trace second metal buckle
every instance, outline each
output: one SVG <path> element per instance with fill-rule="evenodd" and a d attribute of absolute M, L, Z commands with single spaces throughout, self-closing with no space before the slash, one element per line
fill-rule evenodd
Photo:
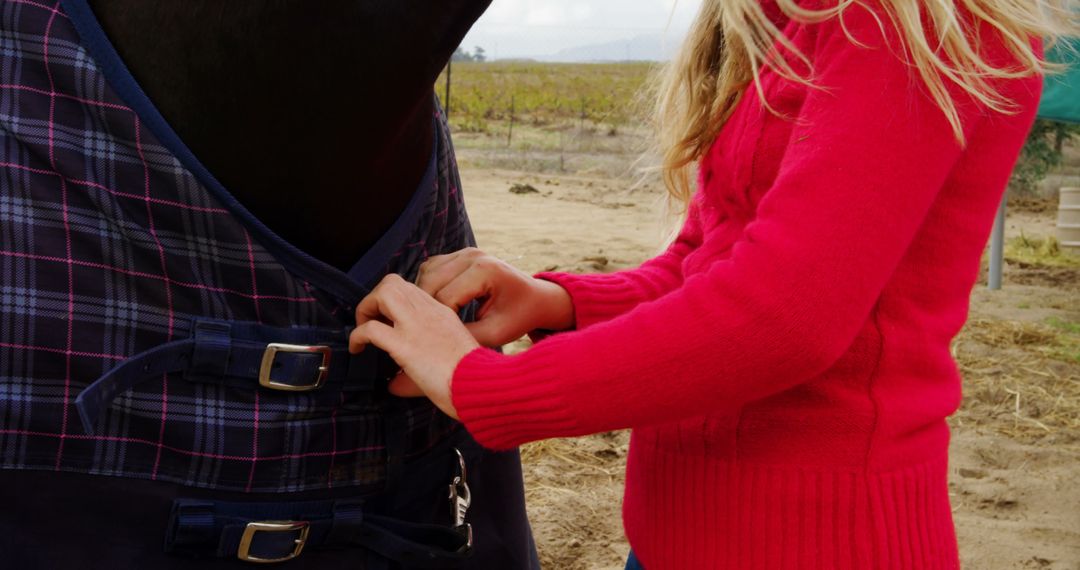
<path fill-rule="evenodd" d="M 329 371 L 332 352 L 330 347 L 322 345 L 297 345 L 272 343 L 267 345 L 263 356 L 259 373 L 259 384 L 264 387 L 276 390 L 300 392 L 313 390 L 321 388 L 325 381 Z M 277 353 L 317 354 L 322 356 L 322 360 L 313 383 L 302 385 L 295 385 L 275 381 L 270 377 Z"/>
<path fill-rule="evenodd" d="M 310 529 L 310 523 L 306 521 L 262 521 L 248 523 L 241 538 L 237 554 L 240 560 L 257 563 L 274 563 L 288 561 L 300 555 L 308 537 Z M 250 555 L 251 544 L 257 532 L 298 532 L 299 536 L 295 541 L 295 548 L 291 553 L 279 558 L 261 558 Z"/>
<path fill-rule="evenodd" d="M 471 505 L 471 492 L 467 482 L 466 465 L 463 455 L 456 447 L 454 450 L 457 456 L 459 475 L 455 476 L 449 487 L 449 495 L 454 523 L 454 529 L 463 535 L 467 543 L 462 547 L 466 550 L 473 548 L 473 533 L 471 525 L 466 522 L 467 511 Z"/>

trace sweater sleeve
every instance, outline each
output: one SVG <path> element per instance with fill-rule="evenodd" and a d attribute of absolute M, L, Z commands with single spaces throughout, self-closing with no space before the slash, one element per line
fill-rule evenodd
<path fill-rule="evenodd" d="M 924 92 L 871 17 L 852 9 L 843 22 L 861 45 L 852 44 L 836 21 L 818 25 L 815 89 L 809 89 L 776 178 L 728 259 L 715 260 L 705 271 L 688 276 L 677 289 L 613 319 L 579 331 L 553 336 L 523 353 L 507 357 L 482 348 L 469 354 L 457 365 L 452 386 L 454 405 L 469 431 L 484 445 L 501 449 L 541 438 L 570 436 L 660 423 L 735 410 L 745 403 L 778 393 L 819 375 L 843 355 L 867 319 L 962 152 L 945 117 Z"/>
<path fill-rule="evenodd" d="M 553 282 L 564 288 L 570 295 L 574 308 L 575 328 L 580 330 L 623 314 L 640 304 L 657 298 L 677 288 L 682 282 L 682 263 L 685 257 L 701 243 L 702 232 L 696 208 L 693 204 L 688 212 L 686 221 L 676 239 L 663 254 L 647 261 L 637 268 L 608 274 L 591 274 L 583 275 L 546 272 L 535 276 Z"/>

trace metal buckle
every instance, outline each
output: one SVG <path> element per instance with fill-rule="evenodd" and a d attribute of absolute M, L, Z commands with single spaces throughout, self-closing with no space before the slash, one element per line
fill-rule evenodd
<path fill-rule="evenodd" d="M 467 511 L 471 505 L 471 491 L 467 483 L 466 474 L 466 463 L 459 449 L 454 449 L 458 459 L 459 475 L 455 476 L 449 487 L 449 498 L 454 519 L 454 529 L 463 535 L 467 541 L 462 550 L 470 550 L 473 546 L 473 531 L 471 525 L 466 522 Z"/>
<path fill-rule="evenodd" d="M 309 391 L 321 388 L 328 374 L 332 352 L 330 347 L 322 345 L 297 345 L 273 343 L 267 345 L 263 356 L 259 373 L 259 384 L 264 387 L 276 390 L 298 392 Z M 271 377 L 272 368 L 277 354 L 282 352 L 287 353 L 318 354 L 322 355 L 322 362 L 318 369 L 318 373 L 313 383 L 304 385 L 294 385 L 274 381 Z"/>
<path fill-rule="evenodd" d="M 310 523 L 306 521 L 261 521 L 248 523 L 242 535 L 237 554 L 239 560 L 256 563 L 276 563 L 290 560 L 300 555 L 308 537 L 310 529 Z M 295 532 L 300 531 L 300 536 L 295 541 L 295 549 L 288 555 L 278 558 L 260 558 L 250 555 L 251 544 L 256 533 L 261 532 Z"/>

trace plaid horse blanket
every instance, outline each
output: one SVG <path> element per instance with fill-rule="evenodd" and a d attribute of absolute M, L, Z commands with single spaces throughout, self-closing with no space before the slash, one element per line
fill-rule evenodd
<path fill-rule="evenodd" d="M 116 365 L 157 346 L 191 336 L 200 318 L 274 326 L 346 330 L 352 319 L 351 309 L 371 284 L 390 271 L 411 276 L 426 257 L 473 244 L 445 123 L 436 116 L 439 135 L 429 171 L 398 224 L 346 275 L 280 240 L 238 204 L 190 154 L 142 93 L 102 67 L 116 60 L 86 47 L 94 45 L 93 29 L 80 34 L 60 3 L 8 0 L 0 3 L 0 427 L 0 466 L 6 469 L 46 469 L 165 480 L 198 487 L 277 492 L 380 483 L 386 463 L 384 407 L 365 390 L 331 389 L 308 392 L 279 392 L 224 383 L 186 381 L 183 373 L 164 373 L 119 395 L 89 434 L 73 406 L 78 394 Z M 408 454 L 421 454 L 457 427 L 423 400 L 401 403 Z"/>
<path fill-rule="evenodd" d="M 332 268 L 280 238 L 238 203 L 186 147 L 126 69 L 84 0 L 0 0 L 0 473 L 63 472 L 198 488 L 213 493 L 258 493 L 286 501 L 315 493 L 378 498 L 411 465 L 450 465 L 450 450 L 459 446 L 486 462 L 469 476 L 489 480 L 490 494 L 479 492 L 478 545 L 469 567 L 535 568 L 536 560 L 525 517 L 518 455 L 483 453 L 459 425 L 422 399 L 402 400 L 386 396 L 384 380 L 396 370 L 384 355 L 350 357 L 345 349 L 356 303 L 385 274 L 395 272 L 411 280 L 426 257 L 474 245 L 447 126 L 437 107 L 433 111 L 436 139 L 424 179 L 392 228 L 347 272 Z M 450 468 L 411 469 L 444 503 Z M 339 509 L 332 514 L 356 528 L 367 518 Z M 19 530 L 18 511 L 0 515 L 0 528 Z M 226 543 L 227 528 L 221 542 L 208 540 L 210 551 Z M 192 528 L 199 535 L 204 518 L 195 517 Z M 408 479 L 396 492 L 408 494 Z"/>

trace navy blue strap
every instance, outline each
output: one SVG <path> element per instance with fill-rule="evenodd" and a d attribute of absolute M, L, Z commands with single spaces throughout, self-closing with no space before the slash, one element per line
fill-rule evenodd
<path fill-rule="evenodd" d="M 301 521 L 308 524 L 303 549 L 347 546 L 360 547 L 409 568 L 458 568 L 471 554 L 466 537 L 449 526 L 415 523 L 364 512 L 364 502 L 354 499 L 299 502 L 247 503 L 180 499 L 174 502 L 165 545 L 166 552 L 223 558 L 237 557 L 242 538 L 249 523 L 267 521 Z M 278 559 L 287 557 L 295 551 L 301 530 L 278 532 L 254 532 L 246 553 L 262 559 Z"/>
<path fill-rule="evenodd" d="M 161 345 L 126 359 L 82 391 L 74 400 L 86 433 L 92 433 L 101 416 L 117 396 L 148 380 L 159 379 L 163 374 L 181 372 L 188 381 L 213 383 L 254 390 L 259 388 L 258 378 L 269 343 L 330 347 L 331 351 L 325 384 L 352 391 L 372 390 L 378 380 L 384 379 L 396 370 L 383 352 L 371 347 L 358 355 L 351 355 L 347 349 L 348 329 L 290 328 L 272 327 L 255 323 L 200 320 L 194 323 L 192 337 Z M 318 377 L 323 355 L 312 353 L 278 352 L 273 360 L 272 377 L 276 382 L 298 386 L 311 384 Z"/>

